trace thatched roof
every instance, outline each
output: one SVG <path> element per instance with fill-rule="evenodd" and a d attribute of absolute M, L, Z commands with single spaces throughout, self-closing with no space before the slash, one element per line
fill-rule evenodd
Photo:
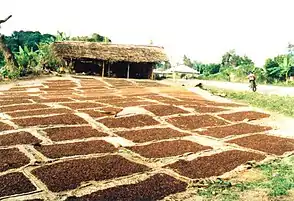
<path fill-rule="evenodd" d="M 130 45 L 110 44 L 91 42 L 68 41 L 64 42 L 57 42 L 53 44 L 53 50 L 55 51 L 56 55 L 65 59 L 92 59 L 108 61 L 114 62 L 123 61 L 139 63 L 142 62 L 148 62 L 152 63 L 164 61 L 168 60 L 163 48 L 155 46 Z"/>

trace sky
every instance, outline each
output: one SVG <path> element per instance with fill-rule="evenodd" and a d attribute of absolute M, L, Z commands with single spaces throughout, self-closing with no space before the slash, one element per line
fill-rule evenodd
<path fill-rule="evenodd" d="M 58 30 L 62 31 L 71 36 L 82 35 L 89 35 L 96 33 L 107 36 L 115 43 L 148 45 L 152 39 L 154 45 L 163 46 L 172 63 L 177 62 L 182 58 L 184 54 L 194 60 L 206 63 L 219 62 L 223 54 L 231 49 L 235 49 L 238 54 L 249 56 L 257 65 L 262 66 L 266 58 L 271 57 L 284 53 L 289 42 L 294 42 L 293 10 L 294 0 L 81 0 L 1 0 L 0 11 L 0 20 L 11 14 L 14 16 L 1 27 L 1 33 L 10 35 L 13 31 L 26 30 L 39 31 L 43 33 L 56 34 Z"/>

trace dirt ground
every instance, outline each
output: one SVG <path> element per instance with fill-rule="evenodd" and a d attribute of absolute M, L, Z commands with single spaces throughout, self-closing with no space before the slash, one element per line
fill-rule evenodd
<path fill-rule="evenodd" d="M 154 81 L 98 78 L 92 77 L 73 77 L 67 76 L 19 82 L 15 84 L 0 85 L 0 199 L 11 200 L 202 200 L 195 193 L 195 188 L 209 180 L 220 178 L 234 178 L 253 164 L 288 155 L 294 151 L 294 137 L 279 122 L 279 117 L 261 110 L 214 97 L 200 90 L 192 92 L 180 87 L 164 85 Z"/>

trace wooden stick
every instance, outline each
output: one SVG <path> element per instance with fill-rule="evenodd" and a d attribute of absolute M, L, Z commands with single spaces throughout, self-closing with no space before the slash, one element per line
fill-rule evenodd
<path fill-rule="evenodd" d="M 104 77 L 105 63 L 103 60 L 102 69 L 102 79 Z"/>
<path fill-rule="evenodd" d="M 127 73 L 127 79 L 129 79 L 129 76 L 130 64 L 128 64 Z"/>

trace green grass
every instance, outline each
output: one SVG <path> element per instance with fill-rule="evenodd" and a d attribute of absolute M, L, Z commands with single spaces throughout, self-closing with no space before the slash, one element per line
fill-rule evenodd
<path fill-rule="evenodd" d="M 283 81 L 267 82 L 266 80 L 262 79 L 257 79 L 257 84 L 262 85 L 279 86 L 289 87 L 293 87 L 294 85 L 294 81 L 290 81 L 290 80 L 286 82 L 287 81 Z M 218 74 L 212 74 L 208 76 L 200 75 L 197 79 L 203 80 L 220 81 L 228 82 L 229 81 L 228 77 L 224 74 L 220 73 Z M 233 78 L 234 79 L 229 82 L 236 83 L 248 83 L 248 81 L 245 75 L 244 76 L 244 77 L 237 76 Z"/>
<path fill-rule="evenodd" d="M 294 117 L 294 97 L 287 96 L 269 95 L 262 94 L 258 93 L 248 92 L 239 92 L 227 90 L 223 90 L 214 88 L 207 88 L 205 89 L 209 91 L 213 94 L 217 95 L 222 94 L 222 96 L 226 96 L 226 97 L 231 99 L 238 100 L 256 107 L 262 108 L 267 110 L 270 111 L 276 112 L 288 116 Z"/>
<path fill-rule="evenodd" d="M 292 87 L 294 86 L 294 81 L 291 81 L 287 82 L 279 82 L 271 84 L 269 85 L 277 86 Z"/>
<path fill-rule="evenodd" d="M 233 201 L 239 200 L 240 196 L 242 192 L 246 195 L 246 191 L 250 190 L 259 189 L 267 190 L 269 198 L 274 198 L 278 199 L 283 197 L 287 197 L 289 190 L 294 189 L 294 155 L 286 158 L 277 160 L 272 162 L 257 166 L 256 169 L 260 170 L 265 177 L 265 179 L 252 182 L 241 182 L 233 185 L 228 181 L 217 180 L 217 181 L 210 183 L 208 187 L 198 190 L 198 195 L 199 195 L 205 198 L 205 200 Z"/>
<path fill-rule="evenodd" d="M 217 199 L 223 201 L 232 201 L 237 200 L 239 199 L 239 195 L 236 190 L 234 186 L 233 188 L 231 184 L 232 183 L 221 180 L 217 180 L 217 181 L 210 183 L 208 187 L 207 188 L 199 189 L 197 194 L 203 197 L 207 199 L 205 200 L 213 200 Z"/>
<path fill-rule="evenodd" d="M 246 191 L 261 189 L 268 192 L 268 197 L 277 200 L 279 200 L 288 196 L 289 190 L 294 189 L 294 155 L 286 158 L 273 161 L 256 167 L 266 177 L 262 180 L 251 182 L 239 183 L 232 185 L 229 181 L 225 182 L 220 180 L 210 184 L 209 187 L 198 190 L 198 194 L 202 196 L 207 200 L 231 201 L 238 200 L 243 191 L 246 196 Z M 263 108 L 269 111 L 277 112 L 285 115 L 294 117 L 294 97 L 286 97 L 275 95 L 267 95 L 250 92 L 239 92 L 227 90 L 222 90 L 215 88 L 205 88 L 213 94 L 224 96 L 231 99 L 238 100 L 256 107 Z M 288 200 L 294 200 L 292 197 Z"/>
<path fill-rule="evenodd" d="M 276 161 L 270 164 L 267 164 L 259 166 L 259 167 L 267 177 L 269 179 L 268 180 L 259 184 L 259 186 L 265 188 L 270 189 L 269 194 L 271 196 L 275 197 L 284 195 L 288 195 L 289 190 L 294 188 L 294 157 L 290 157 L 282 160 Z"/>

